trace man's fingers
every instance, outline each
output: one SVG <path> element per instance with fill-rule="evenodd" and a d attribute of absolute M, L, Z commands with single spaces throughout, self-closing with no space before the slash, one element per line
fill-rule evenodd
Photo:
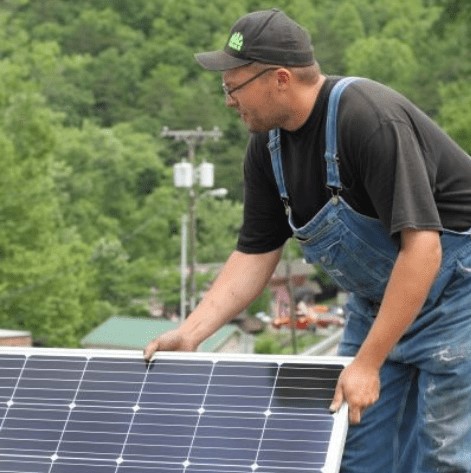
<path fill-rule="evenodd" d="M 197 349 L 190 337 L 184 337 L 178 330 L 174 330 L 165 333 L 154 339 L 145 347 L 143 354 L 145 360 L 150 361 L 155 352 L 160 351 L 193 351 Z"/>
<path fill-rule="evenodd" d="M 332 402 L 329 408 L 330 412 L 337 412 L 340 408 L 344 402 L 344 398 L 342 389 L 340 385 L 338 385 L 335 392 Z M 356 424 L 360 423 L 361 418 L 362 410 L 359 406 L 352 406 L 350 402 L 349 409 L 349 424 Z"/>
<path fill-rule="evenodd" d="M 353 425 L 355 424 L 359 424 L 361 420 L 361 413 L 362 415 L 361 409 L 357 407 L 352 407 L 354 408 L 349 408 L 349 423 Z"/>
<path fill-rule="evenodd" d="M 338 383 L 336 387 L 336 388 L 332 402 L 329 408 L 330 412 L 337 412 L 340 408 L 342 404 L 344 399 L 343 397 L 343 393 L 341 385 Z"/>
<path fill-rule="evenodd" d="M 144 359 L 149 362 L 154 353 L 158 350 L 159 346 L 159 341 L 158 339 L 154 339 L 146 346 L 143 352 Z"/>

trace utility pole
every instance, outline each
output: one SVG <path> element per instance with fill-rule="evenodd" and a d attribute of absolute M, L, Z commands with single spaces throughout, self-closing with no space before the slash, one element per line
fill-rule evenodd
<path fill-rule="evenodd" d="M 178 182 L 174 175 L 176 187 L 188 187 L 189 202 L 188 200 L 189 240 L 188 250 L 189 254 L 189 269 L 188 273 L 189 283 L 189 305 L 190 311 L 194 309 L 196 304 L 196 279 L 195 275 L 196 259 L 196 203 L 197 195 L 194 188 L 195 180 L 194 172 L 195 168 L 195 151 L 197 146 L 209 139 L 216 141 L 222 136 L 222 132 L 216 127 L 209 131 L 204 131 L 200 126 L 193 130 L 171 130 L 167 127 L 164 127 L 161 133 L 162 137 L 172 138 L 176 141 L 182 141 L 186 143 L 188 150 L 187 156 L 189 167 L 185 168 L 188 172 L 188 176 L 183 176 L 182 182 Z M 210 177 L 209 182 L 206 182 L 200 174 L 200 182 L 203 187 L 212 187 L 213 176 Z M 181 309 L 185 306 L 185 310 L 180 315 L 181 321 L 186 317 L 186 301 L 181 301 Z M 186 262 L 186 255 L 182 255 L 182 267 L 185 260 Z M 185 279 L 182 275 L 182 286 L 186 285 Z M 181 295 L 185 294 L 184 288 L 181 288 Z M 181 234 L 186 233 L 186 229 Z"/>
<path fill-rule="evenodd" d="M 180 324 L 184 321 L 186 317 L 186 302 L 187 298 L 186 295 L 187 291 L 186 282 L 186 273 L 188 265 L 187 262 L 187 243 L 188 239 L 187 235 L 188 223 L 188 214 L 183 214 L 181 220 L 181 251 L 180 274 Z"/>
<path fill-rule="evenodd" d="M 296 326 L 297 322 L 296 310 L 294 298 L 294 291 L 292 277 L 292 263 L 291 248 L 290 246 L 291 242 L 291 238 L 287 242 L 285 249 L 286 253 L 286 271 L 287 287 L 289 298 L 290 327 L 292 348 L 293 354 L 297 354 Z"/>

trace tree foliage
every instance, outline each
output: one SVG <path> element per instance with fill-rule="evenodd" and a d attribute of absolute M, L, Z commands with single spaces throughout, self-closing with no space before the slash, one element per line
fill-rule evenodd
<path fill-rule="evenodd" d="M 132 0 L 4 0 L 0 5 L 0 154 L 2 161 L 0 180 L 0 327 L 30 329 L 38 342 L 48 345 L 75 346 L 85 333 L 113 312 L 142 313 L 142 304 L 153 290 L 167 306 L 179 307 L 180 218 L 187 210 L 187 195 L 172 186 L 172 165 L 187 155 L 186 145 L 160 137 L 162 128 L 187 129 L 220 127 L 224 135 L 217 143 L 207 142 L 197 148 L 197 162 L 206 159 L 216 164 L 216 186 L 229 189 L 228 199 L 221 201 L 202 196 L 197 207 L 197 261 L 208 263 L 224 260 L 234 247 L 241 218 L 242 182 L 242 159 L 248 134 L 236 115 L 225 108 L 219 75 L 201 70 L 192 57 L 195 52 L 223 47 L 229 28 L 237 17 L 252 10 L 272 7 L 267 0 L 242 0 L 228 9 L 225 1 Z M 298 0 L 280 0 L 277 5 L 308 29 L 314 40 L 316 56 L 326 74 L 358 74 L 380 80 L 409 95 L 469 152 L 471 148 L 471 98 L 469 89 L 471 37 L 469 30 L 471 10 L 464 0 Z"/>

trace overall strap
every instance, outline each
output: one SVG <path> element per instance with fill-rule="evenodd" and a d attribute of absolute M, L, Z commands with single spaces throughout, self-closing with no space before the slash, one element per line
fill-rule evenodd
<path fill-rule="evenodd" d="M 338 164 L 337 141 L 337 116 L 339 103 L 341 95 L 347 86 L 360 78 L 356 77 L 345 77 L 338 81 L 332 89 L 330 93 L 328 106 L 326 128 L 326 149 L 324 157 L 325 157 L 327 168 L 327 186 L 331 191 L 333 196 L 337 196 L 342 186 L 341 184 Z"/>
<path fill-rule="evenodd" d="M 281 147 L 280 136 L 280 132 L 279 128 L 269 130 L 269 141 L 267 145 L 270 153 L 272 166 L 275 178 L 281 199 L 284 205 L 287 216 L 290 212 L 289 203 L 289 198 L 286 189 L 284 181 L 282 166 Z"/>
<path fill-rule="evenodd" d="M 340 176 L 338 166 L 337 143 L 337 112 L 341 94 L 346 87 L 353 82 L 359 79 L 358 77 L 347 77 L 338 81 L 333 88 L 330 94 L 327 114 L 326 133 L 326 151 L 324 156 L 327 164 L 327 187 L 330 188 L 334 196 L 338 196 L 341 186 Z M 269 141 L 267 145 L 270 153 L 272 166 L 279 193 L 285 207 L 287 215 L 290 213 L 289 200 L 283 176 L 280 134 L 279 127 L 269 131 Z"/>

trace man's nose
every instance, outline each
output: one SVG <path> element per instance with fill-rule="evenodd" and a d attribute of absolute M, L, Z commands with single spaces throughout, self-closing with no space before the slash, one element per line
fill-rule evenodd
<path fill-rule="evenodd" d="M 226 94 L 225 99 L 225 103 L 227 107 L 234 107 L 237 103 L 237 102 L 230 94 Z"/>

